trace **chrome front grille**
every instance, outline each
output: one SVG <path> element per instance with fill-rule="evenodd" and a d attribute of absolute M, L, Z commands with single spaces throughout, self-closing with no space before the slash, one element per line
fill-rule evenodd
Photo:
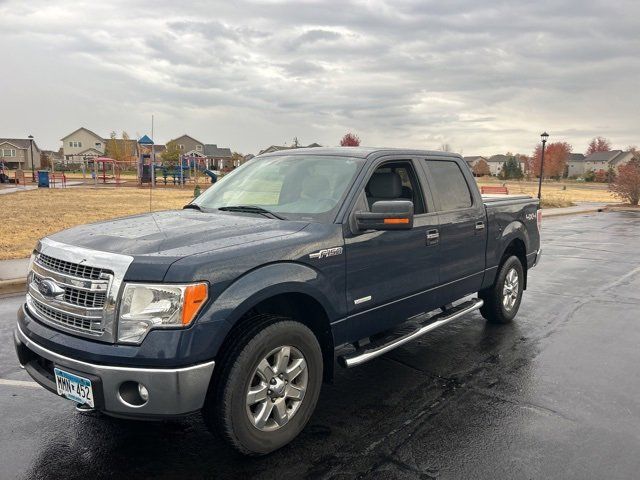
<path fill-rule="evenodd" d="M 95 280 L 100 279 L 103 273 L 111 274 L 112 273 L 103 269 L 85 265 L 62 260 L 41 253 L 36 256 L 36 261 L 45 267 L 51 270 L 64 274 L 76 277 Z"/>
<path fill-rule="evenodd" d="M 106 292 L 92 292 L 69 286 L 64 286 L 64 293 L 62 297 L 64 301 L 70 304 L 88 308 L 100 308 L 104 307 L 106 296 Z M 38 288 L 43 279 L 43 277 L 34 273 L 32 283 Z"/>
<path fill-rule="evenodd" d="M 28 306 L 32 308 L 42 317 L 67 328 L 93 335 L 103 335 L 102 318 L 94 319 L 80 317 L 73 315 L 51 308 L 30 296 L 28 302 Z"/>
<path fill-rule="evenodd" d="M 33 318 L 50 327 L 79 336 L 103 342 L 114 342 L 117 324 L 117 301 L 126 272 L 134 257 L 114 253 L 102 252 L 61 243 L 45 237 L 38 244 L 30 266 L 26 307 Z"/>

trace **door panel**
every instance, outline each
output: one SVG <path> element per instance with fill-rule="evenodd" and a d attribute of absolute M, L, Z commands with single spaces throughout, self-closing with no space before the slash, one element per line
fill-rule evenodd
<path fill-rule="evenodd" d="M 480 199 L 474 197 L 463 172 L 456 162 L 443 160 L 427 160 L 426 164 L 428 176 L 439 218 L 440 250 L 439 262 L 440 298 L 443 304 L 452 302 L 467 294 L 476 292 L 480 289 L 485 266 L 486 238 L 486 222 L 484 206 Z"/>
<path fill-rule="evenodd" d="M 434 213 L 425 213 L 414 216 L 414 227 L 409 230 L 375 231 L 353 234 L 347 225 L 345 229 L 345 245 L 347 268 L 347 306 L 349 313 L 348 337 L 357 339 L 362 338 L 389 328 L 411 316 L 433 309 L 437 305 L 435 289 L 439 283 L 437 259 L 439 255 L 439 244 L 433 240 L 428 242 L 427 233 L 438 228 L 438 215 Z M 421 190 L 413 195 L 421 204 L 418 208 L 424 211 L 424 194 L 418 178 L 419 172 L 414 166 L 413 171 L 414 177 L 412 187 Z M 362 204 L 368 202 L 361 200 L 355 208 L 365 208 Z M 402 183 L 406 191 L 406 180 Z M 393 164 L 403 163 L 397 160 Z M 385 167 L 390 162 L 384 162 Z"/>

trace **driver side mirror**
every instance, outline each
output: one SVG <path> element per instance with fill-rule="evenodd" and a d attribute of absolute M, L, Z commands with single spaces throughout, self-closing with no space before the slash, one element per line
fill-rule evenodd
<path fill-rule="evenodd" d="M 373 204 L 370 212 L 361 211 L 355 212 L 355 218 L 357 226 L 360 231 L 369 230 L 400 230 L 411 229 L 413 226 L 413 221 L 414 207 L 413 202 L 406 200 L 394 200 L 386 201 L 378 201 Z"/>

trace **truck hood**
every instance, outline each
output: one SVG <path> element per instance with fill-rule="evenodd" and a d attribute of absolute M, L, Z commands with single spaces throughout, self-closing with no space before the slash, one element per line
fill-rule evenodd
<path fill-rule="evenodd" d="M 259 217 L 254 215 L 229 214 L 220 212 L 207 213 L 189 209 L 188 210 L 166 211 L 134 216 L 75 227 L 50 236 L 52 240 L 67 244 L 105 252 L 117 253 L 135 256 L 142 255 L 181 257 L 234 246 L 251 242 L 259 242 L 273 237 L 286 236 L 301 230 L 308 224 L 304 222 L 288 221 Z"/>

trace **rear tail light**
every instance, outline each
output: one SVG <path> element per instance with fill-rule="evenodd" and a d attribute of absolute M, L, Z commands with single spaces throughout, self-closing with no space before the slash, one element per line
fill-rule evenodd
<path fill-rule="evenodd" d="M 542 220 L 542 209 L 538 209 L 537 212 L 537 226 L 539 231 L 541 230 Z"/>

